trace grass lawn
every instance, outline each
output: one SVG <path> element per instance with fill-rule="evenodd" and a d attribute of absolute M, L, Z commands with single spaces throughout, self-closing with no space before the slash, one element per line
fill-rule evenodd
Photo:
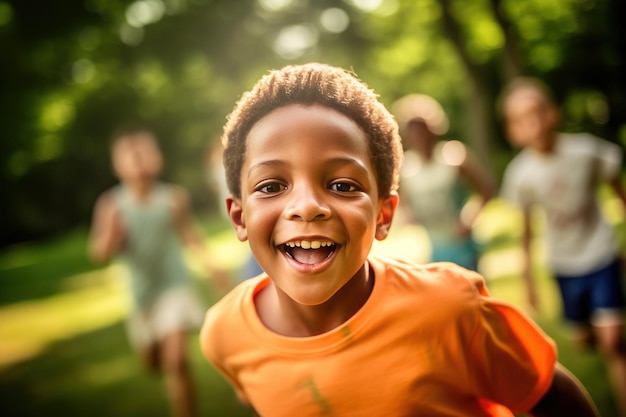
<path fill-rule="evenodd" d="M 46 242 L 29 243 L 5 249 L 0 254 L 0 411 L 6 416 L 168 416 L 168 406 L 158 377 L 144 373 L 127 343 L 123 322 L 128 306 L 125 284 L 117 276 L 116 266 L 96 267 L 85 258 L 86 232 L 76 231 L 62 238 Z M 522 288 L 516 274 L 519 263 L 519 249 L 512 238 L 517 233 L 515 216 L 493 203 L 477 227 L 477 236 L 487 244 L 481 267 L 492 293 L 519 306 L 523 305 Z M 544 274 L 539 273 L 543 307 L 536 320 L 558 344 L 561 360 L 587 387 L 604 417 L 616 417 L 603 364 L 596 353 L 577 351 L 568 339 L 567 332 L 559 318 L 560 307 L 552 281 Z M 200 412 L 204 416 L 249 416 L 248 412 L 239 405 L 230 387 L 200 356 L 196 335 L 191 335 L 189 349 L 197 387 Z M 386 242 L 375 242 L 374 253 L 406 257 L 421 261 L 427 258 L 429 249 L 422 230 L 402 223 L 400 218 Z M 247 256 L 247 246 L 238 242 L 227 224 L 210 222 L 203 228 L 214 251 L 214 263 L 232 270 L 239 268 Z M 195 285 L 208 307 L 221 296 L 209 281 L 202 277 L 190 258 L 189 263 L 196 277 Z"/>

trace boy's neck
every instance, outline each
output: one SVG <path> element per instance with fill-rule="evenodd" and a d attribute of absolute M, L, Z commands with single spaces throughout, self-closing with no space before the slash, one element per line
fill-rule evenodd
<path fill-rule="evenodd" d="M 535 152 L 541 155 L 551 155 L 555 153 L 556 149 L 556 145 L 558 136 L 558 132 L 552 132 L 541 140 L 537 142 L 538 143 L 530 148 Z"/>
<path fill-rule="evenodd" d="M 374 286 L 374 275 L 367 261 L 364 266 L 329 300 L 322 305 L 308 306 L 298 304 L 274 285 L 270 284 L 258 294 L 255 300 L 258 315 L 266 327 L 276 333 L 290 337 L 306 337 L 315 336 L 332 330 L 340 326 L 357 313 L 369 298 Z"/>

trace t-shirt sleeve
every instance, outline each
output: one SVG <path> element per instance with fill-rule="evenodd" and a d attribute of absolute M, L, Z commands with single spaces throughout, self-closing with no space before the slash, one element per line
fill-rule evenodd
<path fill-rule="evenodd" d="M 228 341 L 227 335 L 231 333 L 228 329 L 224 329 L 221 322 L 218 318 L 220 313 L 219 306 L 214 306 L 206 312 L 205 320 L 201 329 L 199 340 L 202 354 L 207 360 L 213 366 L 224 376 L 234 390 L 238 398 L 245 403 L 249 403 L 241 385 L 237 379 L 226 367 L 223 359 L 225 355 L 224 351 L 229 349 L 224 346 Z"/>
<path fill-rule="evenodd" d="M 615 178 L 619 173 L 621 168 L 623 153 L 619 145 L 600 138 L 594 138 L 596 141 L 596 145 L 595 149 L 599 167 L 599 172 L 602 178 L 608 179 Z"/>
<path fill-rule="evenodd" d="M 529 412 L 543 396 L 551 385 L 557 356 L 555 344 L 541 329 L 520 311 L 512 306 L 483 294 L 475 329 L 470 340 L 468 349 L 471 355 L 468 359 L 470 386 L 474 388 L 476 396 L 504 405 L 517 413 Z"/>

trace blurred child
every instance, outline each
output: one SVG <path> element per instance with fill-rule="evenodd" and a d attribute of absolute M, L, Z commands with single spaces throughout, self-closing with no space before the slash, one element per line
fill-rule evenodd
<path fill-rule="evenodd" d="M 621 150 L 617 145 L 585 133 L 569 134 L 558 132 L 559 110 L 546 86 L 534 79 L 520 78 L 509 85 L 502 94 L 502 109 L 509 141 L 523 149 L 510 163 L 505 172 L 501 195 L 521 205 L 524 215 L 524 228 L 523 245 L 525 256 L 524 274 L 529 304 L 536 310 L 538 302 L 532 271 L 531 247 L 532 235 L 531 207 L 540 206 L 546 214 L 546 241 L 549 266 L 559 285 L 566 320 L 573 325 L 575 340 L 584 345 L 597 344 L 606 359 L 621 415 L 626 417 L 626 343 L 623 336 L 624 292 L 620 257 L 612 228 L 603 218 L 598 198 L 598 189 L 603 182 L 610 184 L 625 205 L 626 199 L 620 180 Z"/>
<path fill-rule="evenodd" d="M 190 331 L 199 329 L 205 309 L 191 288 L 191 283 L 181 250 L 181 241 L 195 251 L 196 256 L 210 268 L 202 242 L 192 227 L 187 193 L 181 187 L 160 182 L 158 178 L 162 167 L 162 156 L 156 139 L 151 132 L 142 128 L 131 128 L 115 133 L 111 147 L 112 167 L 121 184 L 102 194 L 96 203 L 89 247 L 91 256 L 95 261 L 106 262 L 117 254 L 128 269 L 134 309 L 128 320 L 128 333 L 131 344 L 138 350 L 144 364 L 150 370 L 164 372 L 173 416 L 191 416 L 195 414 L 193 383 L 186 352 L 187 336 Z"/>
<path fill-rule="evenodd" d="M 432 249 L 431 261 L 451 261 L 469 269 L 477 270 L 479 253 L 477 244 L 472 236 L 472 227 L 480 211 L 495 193 L 495 186 L 492 179 L 474 156 L 464 144 L 456 140 L 446 141 L 442 136 L 448 131 L 448 119 L 441 105 L 430 96 L 419 94 L 411 94 L 401 98 L 394 104 L 393 109 L 399 127 L 405 150 L 401 178 L 400 193 L 409 218 L 423 226 L 429 237 Z M 468 204 L 468 199 L 473 192 L 479 197 Z"/>
<path fill-rule="evenodd" d="M 226 177 L 230 193 L 227 203 L 230 219 L 240 241 L 247 241 L 266 274 L 244 281 L 208 311 L 201 333 L 202 353 L 227 377 L 239 396 L 261 416 L 513 416 L 512 412 L 532 412 L 539 416 L 597 416 L 586 392 L 566 370 L 557 364 L 554 344 L 530 320 L 512 307 L 489 296 L 481 275 L 446 262 L 425 266 L 369 255 L 374 239 L 386 239 L 398 202 L 398 185 L 402 148 L 395 121 L 370 89 L 349 72 L 327 65 L 314 63 L 287 67 L 268 73 L 238 103 L 230 115 L 224 131 Z"/>

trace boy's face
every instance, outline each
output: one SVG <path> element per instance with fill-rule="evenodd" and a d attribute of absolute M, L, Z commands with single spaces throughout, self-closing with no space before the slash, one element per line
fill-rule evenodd
<path fill-rule="evenodd" d="M 381 200 L 369 151 L 367 137 L 354 121 L 333 109 L 320 106 L 289 105 L 275 110 L 256 123 L 248 134 L 246 156 L 242 170 L 242 200 L 231 198 L 227 200 L 231 221 L 241 241 L 248 240 L 256 259 L 272 279 L 277 289 L 300 305 L 319 305 L 327 301 L 357 273 L 364 275 L 364 263 L 375 237 L 381 240 L 386 237 L 397 203 L 397 193 Z"/>
<path fill-rule="evenodd" d="M 524 88 L 513 93 L 508 98 L 505 104 L 504 112 L 506 121 L 506 126 L 509 139 L 511 143 L 517 146 L 528 146 L 538 151 L 543 152 L 550 150 L 554 139 L 554 134 L 558 119 L 558 110 L 539 92 L 529 88 Z"/>
<path fill-rule="evenodd" d="M 153 136 L 145 131 L 122 137 L 115 142 L 112 149 L 112 161 L 114 170 L 119 179 L 125 181 L 139 181 L 152 179 L 158 175 L 162 167 L 162 159 L 160 151 Z"/>

